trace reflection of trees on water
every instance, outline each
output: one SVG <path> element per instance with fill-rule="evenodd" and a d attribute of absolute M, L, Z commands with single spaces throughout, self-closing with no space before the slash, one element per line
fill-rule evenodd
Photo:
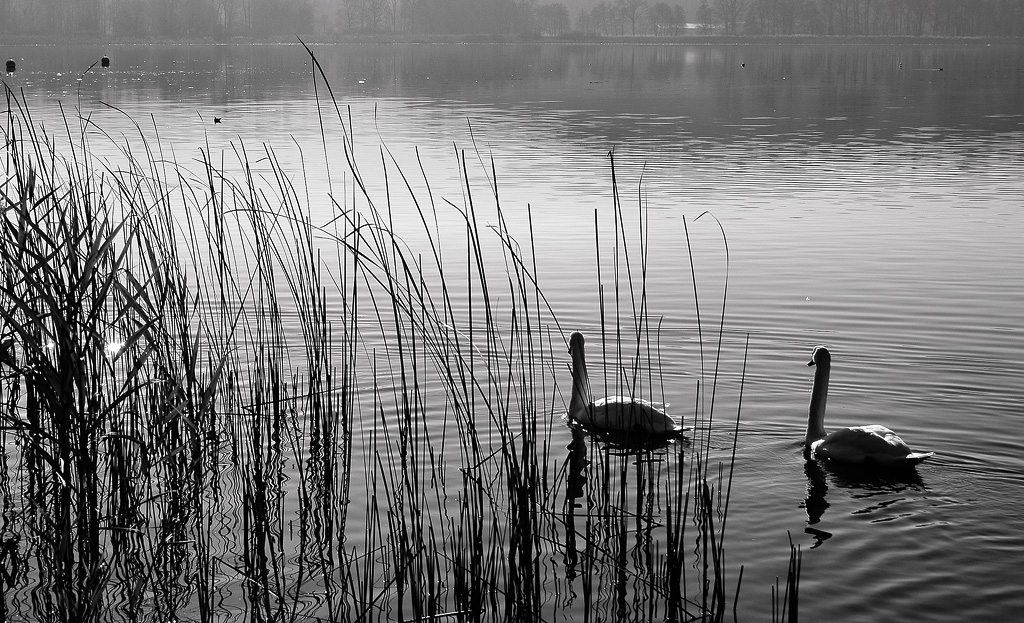
<path fill-rule="evenodd" d="M 696 138 L 743 137 L 842 146 L 851 141 L 935 141 L 933 133 L 918 137 L 910 128 L 957 128 L 1004 133 L 1007 120 L 991 116 L 993 110 L 1017 110 L 1021 81 L 1018 54 L 987 46 L 846 46 L 808 45 L 688 46 L 376 45 L 316 46 L 316 55 L 339 98 L 422 98 L 431 105 L 527 109 L 531 115 L 552 120 L 551 130 L 574 142 L 630 143 L 645 151 L 673 149 Z M 109 52 L 112 69 L 73 83 L 86 66 L 80 51 L 41 46 L 18 64 L 17 86 L 57 93 L 80 88 L 84 102 L 138 99 L 143 106 L 154 97 L 177 104 L 186 101 L 215 105 L 297 103 L 313 98 L 308 58 L 301 46 L 198 46 L 150 45 L 95 49 L 94 60 Z M 737 126 L 735 119 L 760 119 L 749 127 Z"/>

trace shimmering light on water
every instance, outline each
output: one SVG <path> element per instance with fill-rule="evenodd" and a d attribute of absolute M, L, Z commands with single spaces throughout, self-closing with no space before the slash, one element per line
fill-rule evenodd
<path fill-rule="evenodd" d="M 499 194 L 515 235 L 527 237 L 526 205 L 532 212 L 541 283 L 563 327 L 594 330 L 599 325 L 593 223 L 598 209 L 605 244 L 612 201 L 608 152 L 613 150 L 627 219 L 636 220 L 638 201 L 648 210 L 650 307 L 663 318 L 662 350 L 667 402 L 690 405 L 698 362 L 686 234 L 693 244 L 705 323 L 718 315 L 725 255 L 719 230 L 701 212 L 710 211 L 725 227 L 730 255 L 723 401 L 735 409 L 744 338 L 751 335 L 727 551 L 733 565 L 746 564 L 741 605 L 762 619 L 768 608 L 768 587 L 783 570 L 788 534 L 806 550 L 800 603 L 807 620 L 1008 620 L 1024 609 L 1018 566 L 1024 554 L 1024 524 L 1021 520 L 1024 380 L 1024 49 L 1020 45 L 705 46 L 342 46 L 317 48 L 354 135 L 363 174 L 379 190 L 382 141 L 406 172 L 423 168 L 436 194 L 461 205 L 458 150 L 467 150 L 473 182 L 484 190 L 493 157 Z M 309 60 L 298 46 L 111 46 L 112 70 L 77 79 L 92 48 L 18 48 L 19 72 L 10 79 L 29 96 L 34 117 L 53 131 L 64 126 L 54 102 L 82 109 L 110 138 L 92 134 L 92 145 L 111 158 L 137 132 L 121 109 L 155 139 L 151 117 L 179 164 L 195 159 L 201 147 L 217 154 L 269 144 L 297 176 L 304 163 L 312 197 L 328 191 Z M 910 477 L 867 481 L 805 462 L 800 447 L 810 383 L 806 360 L 817 343 L 827 344 L 836 358 L 826 426 L 878 422 L 894 427 L 913 447 L 937 452 Z M 340 125 L 328 123 L 328 150 L 339 163 Z M 351 181 L 333 177 L 334 192 L 351 193 Z M 552 447 L 566 447 L 569 434 L 557 428 Z M 325 200 L 312 206 L 327 218 L 332 208 Z"/>

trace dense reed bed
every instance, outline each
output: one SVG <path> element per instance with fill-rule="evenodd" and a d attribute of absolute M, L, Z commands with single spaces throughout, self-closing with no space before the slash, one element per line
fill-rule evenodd
<path fill-rule="evenodd" d="M 231 168 L 207 149 L 188 167 L 169 160 L 154 128 L 131 137 L 108 136 L 79 111 L 67 114 L 64 136 L 40 132 L 17 94 L 7 91 L 0 192 L 5 217 L 0 252 L 0 419 L 0 579 L 4 596 L 0 619 L 60 621 L 388 621 L 723 620 L 732 619 L 743 568 L 725 564 L 731 459 L 711 446 L 713 429 L 737 435 L 739 415 L 714 413 L 722 317 L 700 321 L 708 365 L 686 424 L 694 428 L 689 440 L 655 445 L 590 437 L 563 421 L 571 385 L 564 355 L 567 334 L 538 284 L 531 242 L 509 233 L 494 170 L 476 153 L 455 152 L 464 188 L 460 203 L 434 196 L 422 174 L 403 171 L 384 148 L 379 165 L 388 192 L 375 198 L 361 176 L 344 115 L 327 89 L 323 132 L 342 136 L 342 154 L 321 164 L 350 190 L 344 196 L 314 197 L 267 145 L 253 155 L 240 145 Z M 612 274 L 596 274 L 602 302 L 602 363 L 614 391 L 659 398 L 658 316 L 646 306 L 644 229 L 627 232 L 616 191 Z M 796 620 L 799 553 L 793 550 L 785 589 L 776 589 L 777 618 Z M 396 213 L 420 221 L 420 245 L 414 248 L 394 232 Z M 454 236 L 436 225 L 438 210 L 455 211 L 463 224 Z M 95 140 L 120 146 L 115 164 L 92 156 Z M 311 202 L 332 202 L 333 218 L 313 223 Z"/>

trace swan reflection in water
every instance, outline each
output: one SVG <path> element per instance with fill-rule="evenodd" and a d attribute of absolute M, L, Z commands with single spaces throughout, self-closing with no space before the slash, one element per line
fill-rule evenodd
<path fill-rule="evenodd" d="M 564 561 L 567 579 L 571 581 L 575 578 L 578 561 L 575 520 L 576 510 L 584 506 L 578 501 L 585 496 L 587 478 L 588 448 L 583 431 L 576 427 L 571 427 L 572 437 L 567 447 L 568 451 L 566 463 L 568 470 L 566 481 L 566 528 L 565 532 L 566 540 Z"/>
<path fill-rule="evenodd" d="M 879 496 L 890 496 L 908 490 L 923 490 L 925 486 L 915 466 L 897 470 L 870 468 L 861 466 L 847 465 L 816 459 L 805 450 L 804 472 L 807 478 L 806 495 L 799 505 L 807 513 L 807 524 L 804 531 L 815 539 L 811 549 L 815 549 L 834 535 L 815 526 L 820 523 L 825 512 L 831 505 L 827 499 L 830 482 L 834 489 L 849 491 L 852 499 L 872 500 L 871 504 L 851 514 L 867 514 L 883 509 L 904 498 L 891 498 L 881 502 L 876 501 Z"/>
<path fill-rule="evenodd" d="M 637 523 L 636 508 L 624 508 L 620 503 L 630 497 L 650 502 L 661 497 L 664 477 L 661 473 L 663 465 L 680 459 L 682 448 L 688 445 L 688 438 L 656 438 L 633 431 L 588 431 L 578 423 L 570 420 L 567 424 L 572 437 L 567 446 L 565 486 L 565 556 L 566 578 L 570 581 L 577 577 L 580 551 L 579 538 L 584 541 L 583 549 L 589 551 L 594 547 L 594 533 L 620 529 L 631 523 L 637 527 L 638 542 L 647 542 L 650 535 L 639 534 L 661 523 L 663 518 L 643 515 Z"/>
<path fill-rule="evenodd" d="M 816 539 L 810 549 L 815 549 L 832 536 L 829 532 L 811 527 L 818 524 L 825 511 L 830 505 L 826 499 L 826 495 L 828 491 L 828 486 L 824 469 L 814 460 L 807 460 L 804 469 L 807 479 L 806 497 L 800 505 L 807 512 L 807 526 L 804 531 Z"/>

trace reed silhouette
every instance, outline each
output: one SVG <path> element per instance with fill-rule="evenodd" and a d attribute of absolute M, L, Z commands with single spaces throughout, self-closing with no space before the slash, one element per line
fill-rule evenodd
<path fill-rule="evenodd" d="M 159 137 L 140 128 L 132 141 L 107 136 L 81 111 L 64 119 L 83 141 L 65 152 L 33 123 L 26 105 L 8 88 L 2 151 L 7 173 L 0 184 L 5 215 L 0 246 L 0 449 L 0 580 L 4 584 L 3 617 L 50 621 L 193 620 L 546 620 L 560 616 L 723 621 L 743 574 L 731 581 L 724 558 L 731 457 L 716 458 L 709 446 L 714 409 L 694 408 L 694 441 L 634 449 L 576 436 L 563 422 L 567 395 L 560 323 L 539 286 L 531 243 L 510 235 L 492 167 L 469 168 L 474 153 L 458 152 L 464 204 L 441 202 L 382 149 L 388 195 L 371 197 L 359 168 L 345 115 L 312 54 L 317 89 L 326 90 L 323 132 L 341 134 L 344 173 L 359 192 L 335 206 L 331 221 L 314 222 L 304 179 L 285 170 L 270 145 L 253 155 L 240 146 L 235 178 L 204 148 L 196 165 L 178 165 L 163 156 Z M 645 303 L 643 271 L 625 258 L 611 280 L 629 323 L 603 325 L 605 331 L 632 335 L 624 375 L 641 396 L 658 387 L 657 328 Z M 410 249 L 393 227 L 398 195 L 410 200 L 427 242 L 425 249 Z M 435 222 L 439 208 L 457 210 L 467 251 L 451 252 Z M 122 145 L 120 166 L 109 166 L 91 155 L 88 140 Z M 568 456 L 555 450 L 557 438 L 573 439 Z M 324 160 L 325 176 L 336 176 L 336 163 Z M 578 599 L 553 599 L 563 589 Z"/>

